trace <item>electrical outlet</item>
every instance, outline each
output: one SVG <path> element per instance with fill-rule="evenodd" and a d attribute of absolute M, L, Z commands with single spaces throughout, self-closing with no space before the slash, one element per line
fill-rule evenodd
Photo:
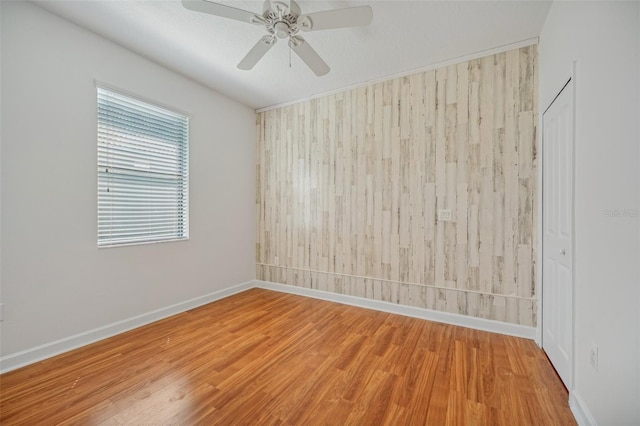
<path fill-rule="evenodd" d="M 275 256 L 274 261 L 276 266 L 280 265 L 279 264 L 279 257 L 277 256 Z"/>
<path fill-rule="evenodd" d="M 451 209 L 438 209 L 437 216 L 437 220 L 440 221 L 451 221 L 452 219 L 452 214 Z"/>
<path fill-rule="evenodd" d="M 598 369 L 598 347 L 595 343 L 591 343 L 590 354 L 590 363 L 593 368 L 597 371 Z"/>
<path fill-rule="evenodd" d="M 4 303 L 0 303 L 0 321 L 3 321 L 4 319 Z"/>

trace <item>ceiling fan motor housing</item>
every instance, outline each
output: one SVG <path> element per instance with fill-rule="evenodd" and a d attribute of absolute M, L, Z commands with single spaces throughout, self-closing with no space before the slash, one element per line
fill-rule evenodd
<path fill-rule="evenodd" d="M 274 2 L 267 0 L 264 5 L 263 17 L 265 26 L 268 32 L 279 39 L 284 39 L 293 36 L 299 32 L 297 21 L 300 14 L 300 7 L 293 1 L 288 4 L 278 1 Z"/>

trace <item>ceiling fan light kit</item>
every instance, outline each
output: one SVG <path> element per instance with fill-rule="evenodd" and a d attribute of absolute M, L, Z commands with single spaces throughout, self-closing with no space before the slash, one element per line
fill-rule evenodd
<path fill-rule="evenodd" d="M 317 76 L 323 76 L 331 70 L 320 56 L 299 33 L 356 26 L 365 26 L 371 22 L 373 14 L 370 6 L 363 6 L 325 11 L 302 15 L 299 5 L 293 0 L 288 2 L 265 0 L 262 15 L 205 0 L 182 0 L 184 7 L 190 10 L 236 20 L 256 25 L 264 26 L 268 34 L 262 37 L 239 63 L 238 68 L 244 70 L 251 70 L 259 61 L 276 43 L 278 39 L 288 39 L 288 45 Z"/>

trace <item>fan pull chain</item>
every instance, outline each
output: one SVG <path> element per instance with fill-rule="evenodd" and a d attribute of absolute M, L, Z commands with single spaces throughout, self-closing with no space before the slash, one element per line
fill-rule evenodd
<path fill-rule="evenodd" d="M 291 46 L 289 43 L 289 68 L 291 68 Z"/>

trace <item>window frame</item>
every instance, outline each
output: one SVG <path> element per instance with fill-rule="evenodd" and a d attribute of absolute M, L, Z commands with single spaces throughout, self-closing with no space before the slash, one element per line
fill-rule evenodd
<path fill-rule="evenodd" d="M 103 83 L 96 80 L 95 85 L 96 129 L 96 164 L 97 168 L 96 177 L 96 244 L 99 249 L 173 242 L 190 240 L 190 169 L 191 115 L 175 108 L 136 94 Z M 186 225 L 181 226 L 182 231 L 180 236 L 170 236 L 160 239 L 117 241 L 108 240 L 101 243 L 100 234 L 100 168 L 104 167 L 100 161 L 100 119 L 99 115 L 100 101 L 100 91 L 109 92 L 115 95 L 132 101 L 139 104 L 146 104 L 152 109 L 158 109 L 162 111 L 179 117 L 184 120 L 186 127 L 186 139 L 184 143 L 184 172 L 181 176 L 183 187 L 182 196 L 176 203 L 176 209 L 182 213 L 182 220 L 186 221 Z M 186 204 L 186 207 L 179 207 L 179 204 Z"/>

